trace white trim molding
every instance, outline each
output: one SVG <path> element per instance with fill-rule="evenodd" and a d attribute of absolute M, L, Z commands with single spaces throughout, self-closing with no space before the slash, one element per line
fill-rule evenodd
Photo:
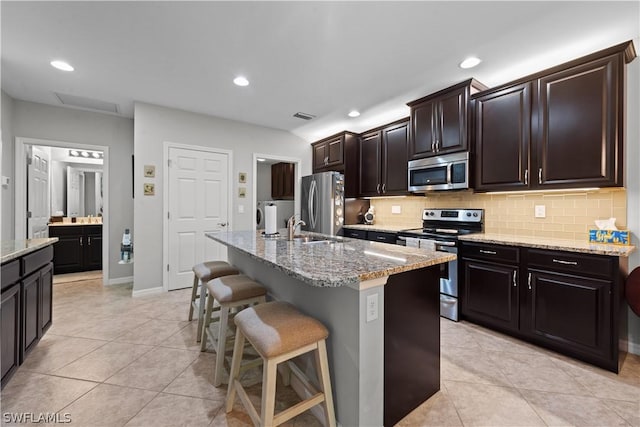
<path fill-rule="evenodd" d="M 108 284 L 109 286 L 122 284 L 133 283 L 134 277 L 132 276 L 127 276 L 125 277 L 124 277 L 109 279 Z"/>
<path fill-rule="evenodd" d="M 149 289 L 133 290 L 132 293 L 132 297 L 137 297 L 155 294 L 162 293 L 165 291 L 163 286 L 158 286 L 160 287 L 148 288 Z"/>

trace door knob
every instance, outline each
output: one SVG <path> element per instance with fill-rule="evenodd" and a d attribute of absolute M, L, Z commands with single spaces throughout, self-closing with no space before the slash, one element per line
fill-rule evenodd
<path fill-rule="evenodd" d="M 226 227 L 227 225 L 227 223 L 225 222 L 223 223 L 219 223 L 217 224 L 221 227 Z"/>

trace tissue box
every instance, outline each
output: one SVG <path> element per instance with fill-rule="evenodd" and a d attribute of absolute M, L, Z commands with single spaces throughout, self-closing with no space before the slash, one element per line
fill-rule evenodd
<path fill-rule="evenodd" d="M 630 232 L 627 230 L 609 230 L 589 229 L 589 242 L 594 243 L 612 244 L 621 245 L 630 245 Z"/>

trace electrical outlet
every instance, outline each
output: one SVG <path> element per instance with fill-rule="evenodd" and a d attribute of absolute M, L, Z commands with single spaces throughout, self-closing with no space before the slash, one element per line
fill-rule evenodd
<path fill-rule="evenodd" d="M 367 304 L 366 311 L 366 322 L 370 322 L 378 318 L 378 293 L 367 296 L 366 303 Z"/>
<path fill-rule="evenodd" d="M 535 218 L 546 218 L 546 209 L 545 205 L 535 205 Z"/>
<path fill-rule="evenodd" d="M 391 213 L 394 214 L 401 214 L 401 206 L 399 205 L 392 205 L 391 209 Z"/>

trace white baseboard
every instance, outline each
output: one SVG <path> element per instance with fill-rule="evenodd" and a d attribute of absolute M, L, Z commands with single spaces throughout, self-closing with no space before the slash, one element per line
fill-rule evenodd
<path fill-rule="evenodd" d="M 636 355 L 640 355 L 640 343 L 637 343 L 629 341 L 628 344 L 628 352 Z"/>
<path fill-rule="evenodd" d="M 133 282 L 133 276 L 129 276 L 125 277 L 109 279 L 107 285 L 113 285 L 131 283 Z"/>
<path fill-rule="evenodd" d="M 164 289 L 161 285 L 160 287 L 138 290 L 133 290 L 132 295 L 132 297 L 139 297 L 139 296 L 155 294 L 164 292 Z"/>

